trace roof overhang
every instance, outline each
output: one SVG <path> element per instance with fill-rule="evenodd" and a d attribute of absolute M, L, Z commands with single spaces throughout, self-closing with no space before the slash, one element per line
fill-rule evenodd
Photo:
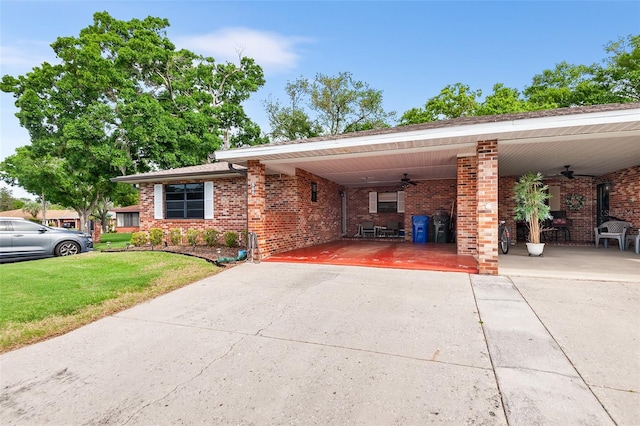
<path fill-rule="evenodd" d="M 541 113 L 495 116 L 471 120 L 457 120 L 350 134 L 277 144 L 265 145 L 215 152 L 216 159 L 245 166 L 249 160 L 258 160 L 265 165 L 268 173 L 293 174 L 297 167 L 345 186 L 396 185 L 403 173 L 409 173 L 413 180 L 456 178 L 456 157 L 474 155 L 477 140 L 499 140 L 500 175 L 518 175 L 530 170 L 536 170 L 548 174 L 559 172 L 564 164 L 571 164 L 576 173 L 599 175 L 640 164 L 640 103 L 605 110 L 582 108 L 558 110 Z"/>
<path fill-rule="evenodd" d="M 216 179 L 243 176 L 245 172 L 244 168 L 238 167 L 230 168 L 228 162 L 221 162 L 219 163 L 207 164 L 196 166 L 173 169 L 126 176 L 122 176 L 110 179 L 114 182 L 120 182 L 133 184 L 148 183 L 162 183 L 193 179 L 203 180 L 208 179 Z"/>

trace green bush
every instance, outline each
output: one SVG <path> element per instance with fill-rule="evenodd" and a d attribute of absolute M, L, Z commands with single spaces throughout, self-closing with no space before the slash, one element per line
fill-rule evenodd
<path fill-rule="evenodd" d="M 152 249 L 155 245 L 156 246 L 161 244 L 164 236 L 162 229 L 156 228 L 151 228 L 149 231 L 149 242 L 151 243 Z"/>
<path fill-rule="evenodd" d="M 206 229 L 205 231 L 204 229 L 202 236 L 203 240 L 208 247 L 218 246 L 219 242 L 219 236 L 220 232 L 215 229 Z"/>
<path fill-rule="evenodd" d="M 242 246 L 243 244 L 245 248 L 246 247 L 248 246 L 248 231 L 245 229 L 244 228 L 241 232 L 242 240 Z"/>
<path fill-rule="evenodd" d="M 187 241 L 190 245 L 194 247 L 197 245 L 200 235 L 200 230 L 191 229 L 187 231 L 186 236 Z"/>
<path fill-rule="evenodd" d="M 178 228 L 171 228 L 169 232 L 169 239 L 172 245 L 181 245 L 182 241 L 182 237 L 181 230 Z"/>
<path fill-rule="evenodd" d="M 234 247 L 237 245 L 238 233 L 237 233 L 233 231 L 226 231 L 223 236 L 225 243 L 226 247 Z"/>
<path fill-rule="evenodd" d="M 141 232 L 136 232 L 132 233 L 131 240 L 131 244 L 137 247 L 141 247 L 147 243 L 148 239 L 147 233 L 143 231 L 139 231 Z"/>

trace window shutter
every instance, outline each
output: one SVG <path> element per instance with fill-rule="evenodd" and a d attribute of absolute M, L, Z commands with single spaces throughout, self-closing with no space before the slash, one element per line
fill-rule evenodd
<path fill-rule="evenodd" d="M 154 219 L 163 219 L 163 184 L 154 184 Z"/>
<path fill-rule="evenodd" d="M 397 212 L 400 213 L 405 213 L 405 192 L 403 191 L 398 191 L 397 198 Z"/>
<path fill-rule="evenodd" d="M 214 186 L 213 182 L 204 182 L 204 219 L 214 219 L 214 201 L 213 196 Z"/>
<path fill-rule="evenodd" d="M 377 192 L 369 192 L 369 213 L 377 213 Z"/>

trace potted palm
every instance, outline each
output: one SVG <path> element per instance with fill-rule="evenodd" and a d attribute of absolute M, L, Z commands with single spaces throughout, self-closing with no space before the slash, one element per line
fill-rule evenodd
<path fill-rule="evenodd" d="M 544 248 L 544 243 L 540 243 L 540 236 L 543 231 L 542 222 L 550 218 L 550 208 L 547 202 L 550 198 L 548 191 L 548 186 L 542 182 L 543 176 L 541 173 L 528 172 L 520 178 L 514 187 L 514 197 L 516 202 L 515 213 L 515 220 L 526 220 L 529 230 L 529 234 L 527 246 L 530 255 L 541 256 Z"/>

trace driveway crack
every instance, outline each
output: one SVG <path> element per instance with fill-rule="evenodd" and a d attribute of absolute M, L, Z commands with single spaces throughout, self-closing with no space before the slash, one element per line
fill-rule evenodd
<path fill-rule="evenodd" d="M 127 424 L 137 415 L 145 409 L 152 405 L 157 403 L 161 401 L 177 391 L 181 387 L 193 381 L 199 377 L 213 365 L 219 361 L 225 358 L 230 354 L 231 354 L 235 347 L 244 340 L 244 339 L 249 336 L 245 335 L 233 343 L 225 353 L 213 359 L 208 363 L 196 374 L 187 380 L 186 380 L 175 385 L 174 388 L 167 392 L 162 396 L 156 399 L 145 404 L 128 417 L 126 421 L 122 424 Z"/>

